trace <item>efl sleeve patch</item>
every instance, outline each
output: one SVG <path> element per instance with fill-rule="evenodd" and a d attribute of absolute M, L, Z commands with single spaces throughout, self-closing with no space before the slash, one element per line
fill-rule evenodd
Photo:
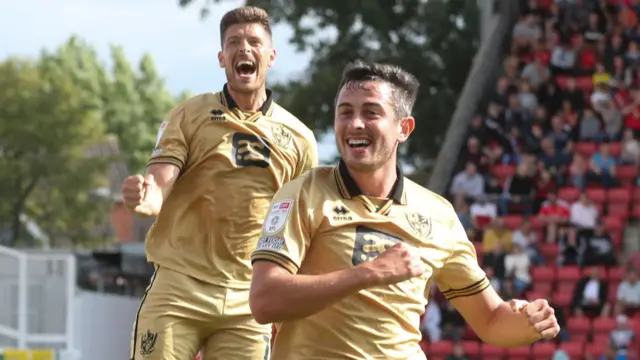
<path fill-rule="evenodd" d="M 166 120 L 162 122 L 159 129 L 157 133 L 157 137 L 156 141 L 155 148 L 157 148 L 163 135 L 168 123 Z"/>
<path fill-rule="evenodd" d="M 293 200 L 284 200 L 273 204 L 267 217 L 264 224 L 264 234 L 275 234 L 283 230 L 286 224 L 286 221 L 293 206 Z"/>
<path fill-rule="evenodd" d="M 284 246 L 284 240 L 283 238 L 275 237 L 267 236 L 269 237 L 264 237 L 260 238 L 257 245 L 256 250 L 273 250 L 278 251 L 283 250 Z"/>

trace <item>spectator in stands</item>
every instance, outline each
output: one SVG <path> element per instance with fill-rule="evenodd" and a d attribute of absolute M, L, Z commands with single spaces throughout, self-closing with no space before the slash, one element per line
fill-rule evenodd
<path fill-rule="evenodd" d="M 505 253 L 502 244 L 498 242 L 494 245 L 492 249 L 488 250 L 483 247 L 483 255 L 482 264 L 486 267 L 492 268 L 495 275 L 497 277 L 500 279 L 504 279 L 505 271 L 504 263 Z M 503 282 L 503 287 L 505 285 Z"/>
<path fill-rule="evenodd" d="M 600 85 L 605 85 L 609 86 L 611 84 L 612 80 L 611 74 L 608 73 L 603 62 L 598 62 L 596 65 L 596 71 L 593 73 L 592 78 L 594 87 L 596 87 Z"/>
<path fill-rule="evenodd" d="M 520 293 L 524 292 L 531 285 L 531 278 L 529 274 L 531 262 L 530 262 L 528 254 L 524 250 L 520 243 L 512 243 L 511 251 L 505 255 L 505 270 L 506 276 L 512 278 L 514 283 L 514 287 L 517 292 Z"/>
<path fill-rule="evenodd" d="M 586 188 L 587 181 L 586 180 L 586 176 L 588 169 L 588 162 L 582 154 L 576 154 L 573 156 L 573 160 L 569 166 L 568 173 L 568 185 L 575 187 L 582 190 Z"/>
<path fill-rule="evenodd" d="M 534 13 L 526 13 L 515 26 L 513 30 L 513 39 L 514 43 L 518 49 L 527 48 L 532 47 L 535 42 L 542 37 L 542 30 L 539 25 L 538 20 Z"/>
<path fill-rule="evenodd" d="M 513 279 L 511 278 L 505 278 L 502 284 L 501 290 L 499 294 L 504 299 L 514 299 L 518 297 L 521 295 L 515 288 Z"/>
<path fill-rule="evenodd" d="M 495 218 L 492 222 L 487 228 L 484 232 L 482 242 L 484 251 L 489 252 L 493 252 L 494 248 L 498 248 L 508 252 L 511 250 L 512 234 L 511 230 L 506 227 L 502 218 Z"/>
<path fill-rule="evenodd" d="M 617 355 L 627 355 L 630 346 L 632 342 L 635 338 L 634 330 L 630 327 L 629 320 L 627 316 L 621 314 L 616 316 L 616 327 L 611 331 L 610 342 L 610 346 L 615 350 Z"/>
<path fill-rule="evenodd" d="M 516 90 L 515 86 L 510 83 L 509 78 L 503 76 L 498 79 L 496 92 L 493 96 L 492 101 L 500 105 L 505 108 L 508 104 L 508 96 Z"/>
<path fill-rule="evenodd" d="M 598 183 L 606 188 L 610 188 L 616 186 L 617 182 L 615 178 L 616 172 L 616 159 L 611 155 L 609 143 L 605 141 L 600 144 L 598 151 L 591 156 L 589 170 L 587 173 L 587 180 Z"/>
<path fill-rule="evenodd" d="M 481 144 L 479 139 L 475 137 L 468 137 L 466 148 L 462 150 L 460 157 L 460 162 L 464 164 L 470 163 L 474 163 L 479 173 L 486 173 L 489 169 L 489 160 L 482 150 Z"/>
<path fill-rule="evenodd" d="M 530 114 L 534 114 L 535 110 L 538 105 L 538 100 L 530 84 L 525 80 L 521 80 L 520 83 L 518 95 L 518 99 L 522 109 Z"/>
<path fill-rule="evenodd" d="M 508 178 L 505 183 L 503 195 L 500 202 L 500 210 L 501 214 L 508 214 L 511 207 L 519 207 L 522 212 L 527 215 L 532 214 L 532 204 L 535 193 L 535 180 L 526 164 L 520 164 L 517 168 L 516 173 Z"/>
<path fill-rule="evenodd" d="M 501 279 L 497 277 L 493 268 L 493 267 L 486 266 L 482 269 L 484 269 L 486 275 L 490 282 L 492 286 L 497 292 L 501 292 L 502 284 Z"/>
<path fill-rule="evenodd" d="M 562 159 L 568 164 L 568 157 L 572 150 L 571 134 L 560 115 L 556 115 L 551 118 L 551 130 L 546 136 L 551 140 L 557 154 L 562 157 Z M 543 144 L 543 152 L 545 150 Z"/>
<path fill-rule="evenodd" d="M 538 177 L 535 184 L 535 192 L 534 207 L 536 212 L 538 212 L 542 204 L 546 201 L 547 197 L 550 192 L 555 192 L 558 186 L 558 181 L 553 177 L 549 171 L 539 166 L 538 173 Z"/>
<path fill-rule="evenodd" d="M 441 341 L 441 312 L 439 307 L 434 298 L 430 298 L 425 310 L 425 314 L 420 328 L 422 333 L 432 342 Z"/>
<path fill-rule="evenodd" d="M 546 83 L 539 87 L 538 91 L 539 103 L 543 105 L 547 110 L 547 114 L 554 114 L 560 109 L 562 101 L 561 93 L 556 83 L 552 81 Z"/>
<path fill-rule="evenodd" d="M 512 241 L 513 244 L 518 244 L 527 254 L 531 263 L 538 265 L 544 264 L 544 260 L 540 254 L 539 249 L 539 241 L 538 234 L 531 230 L 531 224 L 529 218 L 525 218 L 521 226 L 513 232 Z"/>
<path fill-rule="evenodd" d="M 529 82 L 532 86 L 537 87 L 546 82 L 547 82 L 551 74 L 550 70 L 545 61 L 542 57 L 536 57 L 534 61 L 526 65 L 521 73 L 521 77 Z"/>
<path fill-rule="evenodd" d="M 564 266 L 575 266 L 580 264 L 580 250 L 578 245 L 578 241 L 577 237 L 573 236 L 569 236 L 567 229 L 562 229 L 559 233 L 559 237 L 558 241 L 559 245 L 559 257 L 558 261 L 559 265 Z"/>
<path fill-rule="evenodd" d="M 453 344 L 452 354 L 446 357 L 445 360 L 469 360 L 469 358 L 466 354 L 462 345 L 459 341 L 458 341 Z"/>
<path fill-rule="evenodd" d="M 478 201 L 474 202 L 471 206 L 470 211 L 471 220 L 474 228 L 481 229 L 490 224 L 493 220 L 497 218 L 497 207 L 495 203 L 488 201 L 488 197 L 485 195 L 478 197 Z"/>
<path fill-rule="evenodd" d="M 478 139 L 484 139 L 485 142 L 488 136 L 486 127 L 484 125 L 484 121 L 482 115 L 477 115 L 472 118 L 468 132 L 467 136 L 468 136 L 467 148 L 463 149 L 463 155 L 465 151 L 469 152 L 469 140 L 474 137 L 480 146 L 484 144 Z M 469 161 L 463 159 L 460 163 L 465 163 Z"/>
<path fill-rule="evenodd" d="M 553 243 L 557 241 L 559 228 L 565 226 L 569 220 L 569 209 L 566 202 L 557 199 L 557 192 L 550 192 L 548 195 L 547 200 L 541 207 L 539 215 L 540 220 L 546 225 L 546 243 Z"/>
<path fill-rule="evenodd" d="M 640 158 L 640 142 L 634 137 L 633 130 L 629 129 L 625 129 L 623 135 L 621 143 L 621 148 L 620 163 L 623 165 L 638 165 Z"/>
<path fill-rule="evenodd" d="M 485 184 L 485 195 L 487 196 L 487 200 L 492 203 L 497 204 L 497 203 L 502 195 L 503 191 L 503 187 L 501 186 L 499 181 L 497 177 L 489 175 L 488 180 Z"/>
<path fill-rule="evenodd" d="M 589 198 L 585 192 L 582 192 L 577 201 L 570 205 L 570 221 L 571 227 L 570 236 L 576 237 L 578 234 L 595 229 L 598 216 L 598 209 Z"/>
<path fill-rule="evenodd" d="M 455 202 L 455 206 L 456 212 L 461 223 L 466 230 L 474 228 L 468 202 L 462 197 L 458 197 Z"/>
<path fill-rule="evenodd" d="M 551 173 L 555 177 L 556 177 L 564 173 L 572 158 L 561 150 L 559 151 L 554 144 L 562 143 L 566 145 L 568 141 L 568 137 L 560 138 L 561 134 L 557 134 L 557 137 L 548 137 L 542 140 L 541 147 L 542 145 L 542 152 L 539 156 L 539 162 L 538 169 L 545 169 Z M 553 119 L 560 119 L 556 117 Z"/>
<path fill-rule="evenodd" d="M 576 315 L 599 316 L 606 316 L 610 312 L 607 304 L 608 290 L 608 283 L 602 279 L 602 274 L 599 267 L 592 267 L 589 271 L 589 275 L 584 277 L 580 280 L 575 288 L 571 305 L 572 310 Z"/>
<path fill-rule="evenodd" d="M 441 335 L 443 340 L 457 341 L 461 339 L 463 334 L 466 323 L 464 319 L 460 314 L 453 306 L 450 301 L 445 301 L 441 310 L 441 319 L 442 331 Z"/>
<path fill-rule="evenodd" d="M 483 195 L 484 195 L 484 179 L 482 175 L 478 173 L 476 165 L 472 162 L 468 162 L 464 170 L 459 173 L 454 177 L 451 189 L 452 194 L 455 196 L 464 196 L 465 198 L 476 199 Z"/>
<path fill-rule="evenodd" d="M 557 45 L 553 48 L 550 61 L 552 73 L 555 75 L 568 75 L 572 73 L 574 66 L 576 62 L 576 53 L 572 45 L 569 41 L 563 41 L 562 43 Z"/>
<path fill-rule="evenodd" d="M 574 109 L 581 109 L 585 108 L 586 104 L 584 92 L 580 89 L 577 86 L 575 77 L 572 76 L 567 79 L 567 83 L 566 88 L 562 91 L 561 96 L 562 101 L 569 101 Z"/>
<path fill-rule="evenodd" d="M 625 278 L 618 286 L 616 299 L 617 301 L 616 308 L 617 312 L 625 312 L 629 314 L 633 314 L 640 311 L 640 282 L 638 278 L 638 271 L 633 268 L 628 268 Z"/>
<path fill-rule="evenodd" d="M 596 225 L 595 230 L 582 232 L 582 236 L 577 242 L 583 242 L 582 265 L 585 266 L 600 266 L 611 267 L 617 264 L 616 256 L 614 250 L 614 246 L 611 237 L 606 230 L 602 222 L 598 221 Z"/>
<path fill-rule="evenodd" d="M 577 130 L 579 141 L 589 141 L 602 140 L 604 132 L 602 130 L 602 122 L 594 112 L 593 110 L 589 109 L 585 109 L 580 120 L 579 125 Z"/>

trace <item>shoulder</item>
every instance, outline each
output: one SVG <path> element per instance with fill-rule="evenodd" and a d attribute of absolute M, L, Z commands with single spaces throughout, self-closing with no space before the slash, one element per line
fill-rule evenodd
<path fill-rule="evenodd" d="M 185 120 L 194 120 L 204 118 L 203 115 L 207 115 L 214 109 L 224 109 L 224 105 L 220 100 L 220 93 L 204 93 L 187 98 L 180 102 L 174 109 L 173 113 L 179 112 L 182 114 Z"/>
<path fill-rule="evenodd" d="M 298 135 L 298 137 L 303 139 L 310 143 L 316 143 L 315 137 L 313 131 L 300 120 L 277 103 L 273 103 L 273 110 L 271 114 L 272 121 L 279 123 L 287 128 L 294 133 Z"/>
<path fill-rule="evenodd" d="M 421 186 L 405 177 L 404 180 L 407 202 L 408 207 L 428 208 L 430 213 L 434 214 L 442 220 L 448 220 L 457 219 L 457 216 L 453 206 L 447 199 L 436 193 Z"/>
<path fill-rule="evenodd" d="M 297 198 L 301 197 L 309 199 L 316 199 L 330 196 L 332 187 L 335 183 L 333 171 L 334 168 L 329 166 L 319 166 L 309 170 L 302 175 L 289 182 L 282 186 L 278 193 L 282 196 L 283 195 L 295 196 Z"/>

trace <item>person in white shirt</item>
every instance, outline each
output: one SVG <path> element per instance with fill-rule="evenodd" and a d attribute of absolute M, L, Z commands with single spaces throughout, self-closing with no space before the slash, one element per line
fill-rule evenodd
<path fill-rule="evenodd" d="M 476 165 L 472 162 L 466 163 L 465 169 L 457 174 L 453 179 L 451 189 L 451 193 L 455 196 L 463 196 L 466 198 L 476 199 L 483 195 L 484 195 L 484 188 L 485 182 L 483 176 L 478 173 Z"/>
<path fill-rule="evenodd" d="M 489 202 L 486 195 L 481 195 L 483 196 L 478 197 L 478 201 L 475 202 L 471 205 L 469 213 L 471 217 L 473 225 L 477 228 L 482 228 L 490 223 L 497 217 L 498 213 L 497 205 L 493 202 Z"/>
<path fill-rule="evenodd" d="M 522 293 L 528 288 L 531 283 L 531 278 L 529 272 L 530 265 L 531 263 L 528 255 L 519 243 L 512 243 L 512 250 L 506 255 L 504 260 L 506 276 L 513 278 L 515 288 L 517 292 Z"/>
<path fill-rule="evenodd" d="M 625 280 L 620 283 L 617 290 L 617 311 L 640 311 L 640 282 L 636 270 L 632 268 L 628 268 Z"/>
<path fill-rule="evenodd" d="M 595 228 L 598 217 L 598 209 L 592 202 L 585 193 L 581 193 L 579 199 L 570 206 L 570 221 L 571 225 L 580 230 L 587 229 L 591 230 Z"/>

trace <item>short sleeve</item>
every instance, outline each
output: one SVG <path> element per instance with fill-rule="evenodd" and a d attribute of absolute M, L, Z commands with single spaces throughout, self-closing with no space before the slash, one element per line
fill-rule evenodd
<path fill-rule="evenodd" d="M 304 184 L 305 177 L 295 180 L 283 186 L 276 194 L 267 213 L 256 248 L 251 257 L 252 263 L 264 260 L 274 262 L 283 267 L 293 274 L 297 273 L 310 245 L 311 236 L 308 203 Z"/>
<path fill-rule="evenodd" d="M 181 170 L 186 163 L 188 153 L 190 136 L 187 122 L 185 120 L 185 110 L 182 104 L 171 111 L 167 119 L 163 121 L 158 132 L 156 145 L 148 164 L 161 163 L 169 163 L 178 166 Z"/>
<path fill-rule="evenodd" d="M 451 219 L 452 227 L 451 234 L 454 243 L 451 254 L 436 276 L 436 283 L 447 299 L 450 300 L 459 297 L 475 295 L 481 292 L 491 285 L 485 274 L 478 263 L 475 248 L 469 240 L 467 235 L 462 225 L 458 219 Z"/>
<path fill-rule="evenodd" d="M 312 133 L 310 136 L 306 138 L 307 144 L 306 149 L 302 155 L 299 163 L 295 172 L 297 177 L 303 174 L 309 170 L 318 166 L 319 161 L 318 156 L 317 142 Z"/>

